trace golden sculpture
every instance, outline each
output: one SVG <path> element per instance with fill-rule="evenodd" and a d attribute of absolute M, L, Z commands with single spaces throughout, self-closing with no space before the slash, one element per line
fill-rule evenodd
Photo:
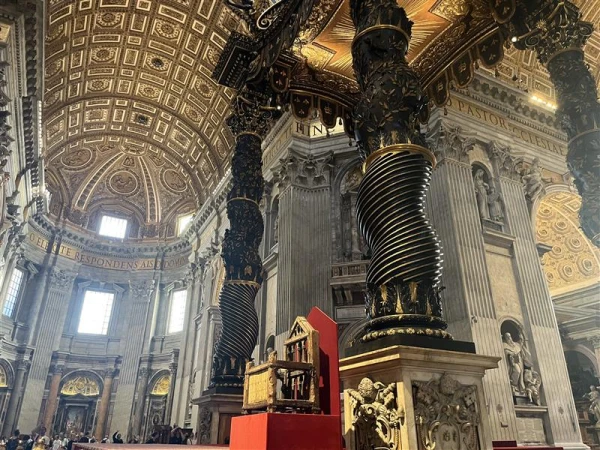
<path fill-rule="evenodd" d="M 5 370 L 1 365 L 0 368 L 0 388 L 7 388 L 8 386 L 8 378 Z"/>
<path fill-rule="evenodd" d="M 82 395 L 88 397 L 97 396 L 100 394 L 100 390 L 99 386 L 97 382 L 91 378 L 86 376 L 77 376 L 72 378 L 65 382 L 61 390 L 61 394 L 67 396 Z"/>
<path fill-rule="evenodd" d="M 284 343 L 285 360 L 277 360 L 277 351 L 271 352 L 267 362 L 256 366 L 251 362 L 247 363 L 245 376 L 244 389 L 243 408 L 246 413 L 253 411 L 265 411 L 270 412 L 290 410 L 319 413 L 319 405 L 318 387 L 319 379 L 319 333 L 310 325 L 305 317 L 298 317 L 292 327 L 288 338 Z"/>
<path fill-rule="evenodd" d="M 168 395 L 170 387 L 171 379 L 170 375 L 164 375 L 160 377 L 155 382 L 151 391 L 151 395 L 163 396 Z"/>

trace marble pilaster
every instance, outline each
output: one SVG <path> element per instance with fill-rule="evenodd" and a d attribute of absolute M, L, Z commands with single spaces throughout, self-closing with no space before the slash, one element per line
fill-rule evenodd
<path fill-rule="evenodd" d="M 481 222 L 476 202 L 468 153 L 473 147 L 474 141 L 466 136 L 462 130 L 448 126 L 443 135 L 437 137 L 435 148 L 439 163 L 433 174 L 431 186 L 427 201 L 427 210 L 443 245 L 444 263 L 443 284 L 446 288 L 443 292 L 445 317 L 448 322 L 450 332 L 455 339 L 473 341 L 478 353 L 502 358 L 497 369 L 488 370 L 484 379 L 483 385 L 490 418 L 490 430 L 494 440 L 510 440 L 516 436 L 517 430 L 511 390 L 507 379 L 499 324 L 497 320 L 485 256 L 485 244 L 482 233 Z"/>
<path fill-rule="evenodd" d="M 125 430 L 129 429 L 131 417 L 132 405 L 134 396 L 140 356 L 144 345 L 146 325 L 150 319 L 150 307 L 155 289 L 155 280 L 130 281 L 127 306 L 131 309 L 128 315 L 131 319 L 128 324 L 126 333 L 122 341 L 122 349 L 123 361 L 120 371 L 118 392 L 115 403 L 112 420 L 117 423 L 120 430 Z"/>
<path fill-rule="evenodd" d="M 42 422 L 46 430 L 53 430 L 53 421 L 58 401 L 59 390 L 60 384 L 64 369 L 63 365 L 58 365 L 54 367 L 51 379 L 48 395 L 44 412 L 43 422 Z"/>
<path fill-rule="evenodd" d="M 331 226 L 330 212 L 331 208 L 330 162 L 332 156 L 327 153 L 319 155 L 301 155 L 290 151 L 288 157 L 282 160 L 280 169 L 277 175 L 279 183 L 278 266 L 276 332 L 279 337 L 283 336 L 298 315 L 307 315 L 311 306 L 316 306 L 332 316 L 332 303 L 330 298 Z M 311 303 L 301 303 L 299 299 L 311 299 Z"/>
<path fill-rule="evenodd" d="M 548 418 L 553 444 L 568 448 L 584 448 L 581 439 L 576 411 L 573 399 L 565 360 L 552 300 L 545 279 L 539 257 L 529 211 L 520 180 L 508 173 L 499 179 L 506 206 L 506 214 L 511 234 L 515 236 L 513 247 L 515 266 L 521 290 L 521 307 L 526 321 L 525 326 L 531 337 L 531 351 L 543 381 L 542 396 L 548 409 Z"/>
<path fill-rule="evenodd" d="M 33 331 L 32 342 L 35 348 L 30 372 L 27 383 L 27 387 L 24 394 L 18 426 L 23 429 L 33 429 L 39 424 L 38 419 L 40 415 L 40 407 L 51 362 L 53 352 L 58 350 L 62 333 L 56 330 L 62 330 L 70 301 L 75 274 L 61 270 L 53 270 L 52 272 L 42 271 L 41 283 L 44 278 L 48 277 L 47 289 L 35 300 L 40 302 L 40 316 L 48 326 L 37 326 Z M 47 416 L 43 416 L 44 422 L 47 422 Z"/>
<path fill-rule="evenodd" d="M 14 430 L 17 419 L 17 416 L 19 412 L 19 406 L 23 396 L 24 381 L 31 366 L 31 362 L 28 360 L 20 360 L 16 362 L 16 367 L 15 378 L 3 428 L 1 433 L 5 436 L 9 436 Z"/>
<path fill-rule="evenodd" d="M 131 435 L 141 435 L 142 419 L 144 412 L 146 393 L 150 371 L 145 367 L 139 368 L 137 386 L 136 400 L 134 406 L 133 422 L 131 430 L 132 430 Z"/>

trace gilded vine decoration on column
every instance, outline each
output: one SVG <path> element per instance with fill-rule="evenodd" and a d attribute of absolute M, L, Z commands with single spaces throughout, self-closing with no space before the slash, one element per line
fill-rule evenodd
<path fill-rule="evenodd" d="M 556 91 L 558 107 L 556 114 L 569 138 L 569 148 L 567 156 L 567 164 L 574 177 L 574 182 L 582 198 L 582 206 L 579 214 L 582 229 L 589 239 L 600 246 L 600 104 L 597 99 L 597 91 L 594 79 L 584 60 L 583 47 L 593 31 L 593 23 L 582 21 L 579 9 L 571 1 L 555 0 L 531 0 L 520 2 L 489 2 L 499 23 L 506 23 L 512 35 L 515 47 L 519 49 L 530 49 L 536 51 L 539 61 L 548 71 Z"/>
<path fill-rule="evenodd" d="M 419 121 L 428 118 L 427 101 L 417 75 L 408 65 L 406 57 L 413 24 L 394 0 L 353 0 L 351 4 L 351 16 L 357 31 L 352 46 L 354 71 L 360 88 L 360 98 L 354 111 L 354 126 L 358 147 L 364 162 L 365 175 L 358 190 L 357 211 L 360 229 L 373 255 L 367 273 L 366 309 L 369 320 L 363 342 L 390 335 L 413 334 L 450 338 L 442 317 L 442 307 L 440 299 L 441 249 L 437 236 L 424 214 L 424 200 L 436 160 L 419 128 Z"/>

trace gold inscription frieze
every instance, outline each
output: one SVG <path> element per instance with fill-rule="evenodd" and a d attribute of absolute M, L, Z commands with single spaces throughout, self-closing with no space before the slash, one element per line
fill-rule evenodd
<path fill-rule="evenodd" d="M 73 261 L 78 262 L 83 265 L 100 268 L 107 269 L 127 271 L 136 270 L 170 270 L 185 266 L 188 262 L 188 256 L 180 256 L 163 260 L 152 258 L 128 259 L 101 256 L 88 253 L 77 248 L 62 244 L 55 243 L 51 251 L 53 253 Z M 50 244 L 46 238 L 32 231 L 28 236 L 28 240 L 30 244 L 47 252 Z"/>
<path fill-rule="evenodd" d="M 515 122 L 515 121 L 500 113 L 488 110 L 467 101 L 455 98 L 451 98 L 447 103 L 447 107 L 464 115 L 466 115 L 507 132 L 518 141 L 533 145 L 544 150 L 563 156 L 567 154 L 567 147 L 547 137 L 534 132 L 530 129 Z"/>

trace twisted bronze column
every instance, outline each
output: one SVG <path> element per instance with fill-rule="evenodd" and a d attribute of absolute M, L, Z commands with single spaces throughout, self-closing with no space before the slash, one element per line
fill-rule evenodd
<path fill-rule="evenodd" d="M 582 229 L 586 235 L 596 246 L 600 246 L 600 105 L 598 101 L 595 81 L 584 59 L 583 47 L 593 31 L 593 24 L 581 20 L 579 9 L 571 1 L 553 0 L 524 0 L 513 5 L 513 8 L 504 8 L 496 2 L 491 1 L 496 20 L 502 23 L 509 22 L 509 28 L 515 47 L 519 49 L 530 49 L 537 52 L 538 60 L 548 71 L 555 88 L 558 108 L 556 113 L 569 140 L 568 147 L 567 164 L 574 178 L 574 182 L 582 198 L 582 204 L 579 215 Z"/>
<path fill-rule="evenodd" d="M 357 203 L 357 212 L 360 229 L 372 251 L 372 257 L 367 273 L 366 309 L 369 322 L 361 341 L 366 342 L 385 336 L 411 334 L 445 338 L 452 338 L 445 330 L 440 299 L 441 251 L 439 240 L 424 214 L 424 202 L 432 171 L 435 165 L 435 156 L 426 146 L 425 138 L 419 131 L 419 118 L 427 115 L 427 102 L 416 74 L 408 65 L 406 58 L 412 24 L 395 0 L 351 0 L 351 16 L 357 31 L 352 46 L 354 71 L 360 87 L 361 97 L 354 112 L 354 122 L 356 137 L 364 163 L 364 177 L 359 188 Z"/>
<path fill-rule="evenodd" d="M 258 250 L 265 226 L 258 206 L 263 194 L 264 182 L 262 171 L 262 140 L 268 131 L 273 120 L 278 113 L 276 109 L 269 106 L 270 97 L 266 94 L 248 89 L 242 89 L 234 102 L 233 114 L 227 119 L 227 124 L 237 140 L 232 159 L 232 179 L 233 185 L 227 197 L 227 211 L 230 227 L 225 233 L 222 249 L 222 256 L 226 270 L 225 278 L 219 297 L 219 305 L 222 322 L 222 330 L 214 353 L 211 377 L 211 387 L 242 387 L 246 362 L 250 360 L 258 337 L 259 327 L 254 301 L 263 280 L 262 262 Z"/>

